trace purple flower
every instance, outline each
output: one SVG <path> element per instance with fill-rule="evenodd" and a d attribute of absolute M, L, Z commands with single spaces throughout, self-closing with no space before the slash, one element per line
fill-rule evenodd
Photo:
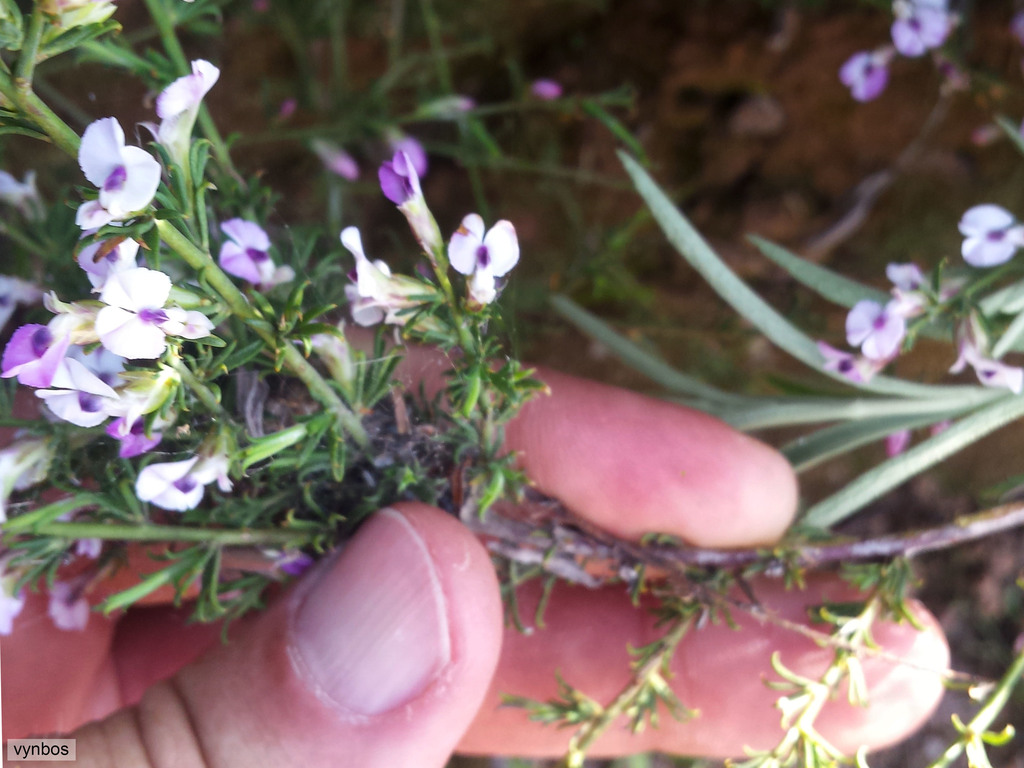
<path fill-rule="evenodd" d="M 404 153 L 419 177 L 425 176 L 428 170 L 428 160 L 426 151 L 423 146 L 417 139 L 405 134 L 396 133 L 388 138 L 388 143 L 391 149 L 395 154 Z"/>
<path fill-rule="evenodd" d="M 863 383 L 868 381 L 885 365 L 884 361 L 874 361 L 862 356 L 839 350 L 820 340 L 817 345 L 824 359 L 823 369 L 837 373 L 854 383 Z"/>
<path fill-rule="evenodd" d="M 314 562 L 311 556 L 299 550 L 290 550 L 280 554 L 275 560 L 275 565 L 278 569 L 287 574 L 293 576 L 298 576 L 305 572 Z"/>
<path fill-rule="evenodd" d="M 46 217 L 43 202 L 39 195 L 35 180 L 37 174 L 33 171 L 29 171 L 25 174 L 24 181 L 20 182 L 8 172 L 0 170 L 0 201 L 16 208 L 27 219 L 31 221 L 41 221 Z"/>
<path fill-rule="evenodd" d="M 886 455 L 891 458 L 904 452 L 910 444 L 911 436 L 911 431 L 907 429 L 903 429 L 889 434 L 886 438 Z"/>
<path fill-rule="evenodd" d="M 430 286 L 411 278 L 399 275 L 393 276 L 386 263 L 380 260 L 372 262 L 365 256 L 359 230 L 355 227 L 348 227 L 340 233 L 341 242 L 355 258 L 355 284 L 346 287 L 346 294 L 352 306 L 353 321 L 362 326 L 374 325 L 382 320 L 390 324 L 404 325 L 409 317 L 401 311 L 417 306 L 419 302 L 409 297 L 430 293 Z"/>
<path fill-rule="evenodd" d="M 984 204 L 970 208 L 963 216 L 958 226 L 965 239 L 962 245 L 962 256 L 967 263 L 976 267 L 991 267 L 1004 263 L 1012 258 L 1017 248 L 1024 244 L 1024 227 L 1017 225 L 1014 216 L 1001 207 L 991 204 Z"/>
<path fill-rule="evenodd" d="M 106 429 L 107 434 L 120 442 L 119 457 L 123 459 L 132 458 L 144 454 L 158 446 L 162 440 L 162 433 L 157 431 L 147 433 L 145 419 L 140 417 L 135 419 L 130 426 L 127 426 L 125 417 L 120 417 L 109 424 Z"/>
<path fill-rule="evenodd" d="M 920 289 L 926 282 L 924 275 L 920 268 L 915 263 L 889 263 L 886 268 L 886 276 L 894 285 L 897 288 L 904 291 L 914 291 Z"/>
<path fill-rule="evenodd" d="M 888 48 L 872 52 L 858 52 L 848 59 L 841 68 L 839 72 L 839 80 L 850 89 L 852 97 L 856 100 L 862 102 L 873 100 L 885 89 L 888 79 L 888 65 L 891 58 L 891 52 Z"/>
<path fill-rule="evenodd" d="M 387 198 L 396 205 L 401 206 L 411 201 L 422 199 L 419 175 L 409 155 L 403 151 L 397 151 L 392 160 L 383 163 L 378 172 L 378 176 L 382 191 Z"/>
<path fill-rule="evenodd" d="M 349 181 L 354 181 L 358 179 L 360 174 L 359 166 L 350 154 L 335 144 L 321 139 L 316 139 L 311 142 L 311 147 L 328 170 L 336 175 Z"/>
<path fill-rule="evenodd" d="M 126 146 L 123 130 L 115 118 L 111 117 L 95 121 L 86 128 L 79 150 L 79 164 L 86 178 L 99 188 L 99 198 L 81 205 L 76 216 L 76 224 L 83 229 L 97 228 L 113 221 L 123 220 L 134 212 L 146 208 L 153 198 L 159 185 L 161 172 L 159 163 L 141 148 Z"/>
<path fill-rule="evenodd" d="M 1011 33 L 1020 44 L 1024 46 L 1024 11 L 1020 11 L 1014 15 L 1011 21 L 1010 28 Z"/>
<path fill-rule="evenodd" d="M 184 511 L 195 508 L 202 500 L 206 486 L 216 481 L 222 491 L 229 491 L 233 485 L 227 475 L 229 464 L 227 456 L 220 453 L 192 457 L 183 461 L 149 464 L 138 475 L 135 488 L 138 498 L 164 509 L 175 511 Z"/>
<path fill-rule="evenodd" d="M 541 100 L 546 101 L 558 100 L 563 94 L 563 89 L 560 83 L 552 79 L 542 78 L 533 81 L 530 86 L 530 91 L 532 95 Z"/>
<path fill-rule="evenodd" d="M 21 384 L 34 387 L 46 387 L 50 386 L 70 344 L 70 335 L 56 335 L 50 327 L 38 324 L 28 324 L 17 329 L 5 348 L 0 365 L 0 376 L 4 378 L 17 377 Z"/>
<path fill-rule="evenodd" d="M 906 324 L 904 318 L 895 313 L 888 305 L 884 307 L 878 302 L 866 299 L 856 303 L 847 316 L 846 323 L 847 342 L 853 346 L 859 346 L 865 357 L 878 361 L 887 361 L 897 354 L 901 343 L 906 333 Z"/>
<path fill-rule="evenodd" d="M 270 241 L 265 231 L 256 223 L 238 218 L 222 222 L 221 229 L 228 238 L 222 245 L 219 256 L 220 266 L 226 271 L 266 290 L 280 284 L 294 279 L 294 270 L 289 266 L 276 267 L 269 255 Z"/>
<path fill-rule="evenodd" d="M 50 591 L 49 610 L 50 617 L 57 628 L 67 631 L 83 631 L 89 622 L 90 607 L 80 587 L 67 582 L 55 581 Z"/>
<path fill-rule="evenodd" d="M 896 18 L 891 28 L 891 34 L 894 46 L 903 56 L 916 57 L 943 44 L 951 31 L 953 24 L 949 14 L 942 6 L 918 2 L 907 2 L 903 0 L 898 0 L 894 5 Z"/>
<path fill-rule="evenodd" d="M 423 197 L 418 173 L 413 161 L 407 153 L 401 150 L 396 152 L 392 160 L 381 165 L 378 175 L 382 190 L 386 197 L 398 206 L 424 251 L 434 265 L 443 253 L 444 245 L 438 226 Z"/>
<path fill-rule="evenodd" d="M 508 273 L 519 261 L 519 247 L 515 230 L 512 224 L 506 220 L 498 221 L 486 234 L 483 220 L 476 212 L 466 216 L 449 242 L 448 253 L 451 266 L 460 273 L 469 276 L 469 293 L 471 300 L 481 305 L 491 303 L 497 296 L 495 279 Z"/>

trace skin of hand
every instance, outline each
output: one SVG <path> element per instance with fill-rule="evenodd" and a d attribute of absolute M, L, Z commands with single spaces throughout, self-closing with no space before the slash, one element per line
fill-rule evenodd
<path fill-rule="evenodd" d="M 31 594 L 10 636 L 2 639 L 4 736 L 75 731 L 79 766 L 379 766 L 443 766 L 453 751 L 539 756 L 563 753 L 569 732 L 531 724 L 521 710 L 498 708 L 501 692 L 545 700 L 556 693 L 555 673 L 598 700 L 610 700 L 628 680 L 627 644 L 635 648 L 659 636 L 648 613 L 632 607 L 623 589 L 556 588 L 546 613 L 546 627 L 527 635 L 503 627 L 498 585 L 486 549 L 455 519 L 425 504 L 404 503 L 375 514 L 348 544 L 272 600 L 267 610 L 237 622 L 224 646 L 216 626 L 185 624 L 185 611 L 168 606 L 142 607 L 108 619 L 94 613 L 84 632 L 60 632 L 47 617 L 45 596 Z M 604 385 L 544 371 L 552 394 L 533 400 L 508 430 L 508 442 L 538 487 L 617 535 L 634 538 L 651 531 L 677 535 L 696 545 L 723 547 L 767 543 L 783 534 L 797 506 L 795 477 L 779 454 L 707 416 Z M 616 755 L 651 749 L 712 756 L 739 755 L 744 747 L 772 748 L 781 735 L 769 660 L 773 650 L 797 673 L 819 675 L 832 655 L 803 636 L 736 612 L 740 630 L 714 624 L 685 636 L 674 659 L 672 683 L 682 702 L 701 714 L 685 724 L 663 717 L 660 726 L 634 737 L 615 726 L 599 741 L 593 755 Z M 822 734 L 843 750 L 888 745 L 908 734 L 932 712 L 943 692 L 938 671 L 948 663 L 948 650 L 936 620 L 917 605 L 924 632 L 893 623 L 878 626 L 874 637 L 889 655 L 863 661 L 872 699 L 867 708 L 852 708 L 841 695 L 818 719 Z M 806 591 L 785 591 L 777 580 L 753 584 L 763 606 L 790 620 L 807 623 L 806 606 L 854 597 L 852 589 L 829 575 L 811 577 Z M 523 588 L 523 616 L 531 616 L 538 590 Z"/>

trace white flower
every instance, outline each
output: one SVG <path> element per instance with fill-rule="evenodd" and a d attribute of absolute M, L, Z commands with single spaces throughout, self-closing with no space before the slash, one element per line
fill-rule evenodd
<path fill-rule="evenodd" d="M 34 171 L 27 172 L 23 182 L 18 182 L 16 178 L 7 172 L 0 170 L 0 201 L 16 208 L 26 219 L 34 221 L 42 220 L 45 215 L 42 201 L 35 183 L 36 175 Z"/>
<path fill-rule="evenodd" d="M 157 98 L 156 110 L 161 122 L 155 133 L 158 142 L 167 148 L 176 163 L 183 166 L 187 161 L 192 131 L 203 98 L 219 79 L 220 71 L 217 67 L 205 60 L 195 60 L 191 62 L 192 74 L 180 77 L 165 88 Z"/>
<path fill-rule="evenodd" d="M 503 276 L 515 266 L 519 259 L 519 247 L 514 227 L 508 220 L 500 220 L 485 234 L 484 222 L 478 214 L 473 213 L 466 216 L 449 242 L 448 255 L 452 267 L 462 274 L 469 276 L 469 293 L 472 300 L 480 304 L 487 304 L 493 301 L 497 294 L 495 279 Z"/>
<path fill-rule="evenodd" d="M 13 621 L 21 611 L 24 605 L 24 596 L 21 591 L 14 593 L 14 587 L 17 580 L 17 574 L 6 572 L 4 563 L 0 563 L 0 635 L 9 636 L 13 629 Z"/>
<path fill-rule="evenodd" d="M 55 581 L 51 589 L 48 610 L 51 619 L 57 628 L 67 631 L 83 631 L 89 622 L 90 607 L 82 592 L 81 588 L 67 582 Z"/>
<path fill-rule="evenodd" d="M 36 302 L 43 296 L 42 291 L 32 284 L 19 278 L 0 275 L 0 330 L 1 332 L 19 304 L 27 304 Z"/>
<path fill-rule="evenodd" d="M 371 262 L 364 253 L 359 230 L 355 227 L 348 227 L 341 232 L 340 239 L 344 246 L 352 253 L 356 260 L 355 285 L 346 287 L 346 294 L 352 304 L 353 319 L 357 324 L 365 326 L 373 325 L 383 320 L 389 324 L 405 325 L 407 315 L 398 314 L 403 310 L 417 306 L 421 303 L 409 297 L 430 293 L 431 287 L 417 280 L 403 276 L 393 276 L 386 263 L 379 260 Z"/>
<path fill-rule="evenodd" d="M 76 224 L 83 229 L 97 228 L 113 221 L 119 221 L 147 207 L 153 198 L 159 185 L 161 171 L 159 163 L 140 147 L 126 146 L 123 130 L 115 117 L 99 119 L 88 126 L 82 138 L 79 153 L 79 164 L 86 178 L 99 188 L 99 198 L 80 205 L 76 218 Z"/>
<path fill-rule="evenodd" d="M 103 346 L 113 353 L 129 359 L 152 359 L 160 356 L 167 347 L 166 336 L 171 335 L 193 339 L 206 337 L 214 326 L 201 312 L 184 310 L 176 307 L 165 308 L 172 287 L 170 277 L 161 272 L 144 268 L 137 268 L 114 273 L 109 276 L 100 295 L 100 301 L 108 305 L 98 312 L 95 323 L 96 332 Z"/>

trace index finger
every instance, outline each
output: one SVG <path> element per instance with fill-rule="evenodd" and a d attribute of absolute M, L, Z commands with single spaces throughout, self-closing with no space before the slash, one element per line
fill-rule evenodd
<path fill-rule="evenodd" d="M 650 531 L 677 535 L 693 546 L 732 547 L 765 544 L 778 538 L 791 523 L 796 510 L 797 486 L 792 468 L 778 452 L 705 414 L 614 387 L 543 369 L 539 374 L 552 393 L 533 398 L 507 429 L 507 447 L 520 453 L 521 464 L 538 488 L 604 529 L 620 537 L 635 539 Z"/>

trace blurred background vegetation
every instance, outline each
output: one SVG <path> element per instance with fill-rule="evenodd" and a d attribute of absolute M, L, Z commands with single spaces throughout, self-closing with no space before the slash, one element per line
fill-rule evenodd
<path fill-rule="evenodd" d="M 470 211 L 515 222 L 524 255 L 503 300 L 515 353 L 531 361 L 656 394 L 657 388 L 557 315 L 547 300 L 563 293 L 684 371 L 733 390 L 773 392 L 799 386 L 804 375 L 735 318 L 672 251 L 632 190 L 613 152 L 622 145 L 639 155 L 733 268 L 811 334 L 837 342 L 844 316 L 809 297 L 744 241 L 753 232 L 865 282 L 883 287 L 886 262 L 913 260 L 927 268 L 958 254 L 957 220 L 970 205 L 990 201 L 1024 213 L 1024 164 L 1008 140 L 989 141 L 994 114 L 1024 115 L 1020 44 L 1010 35 L 1011 2 L 969 2 L 954 47 L 972 76 L 968 90 L 942 97 L 940 76 L 927 60 L 898 60 L 885 93 L 873 103 L 856 104 L 836 76 L 850 54 L 885 43 L 891 18 L 886 3 L 633 0 L 379 0 L 235 0 L 205 4 L 182 38 L 188 55 L 217 61 L 224 74 L 207 101 L 243 173 L 259 175 L 276 194 L 269 222 L 280 238 L 313 225 L 334 233 L 350 223 L 361 226 L 370 256 L 398 265 L 411 253 L 404 223 L 379 192 L 375 173 L 397 131 L 417 138 L 430 155 L 423 190 L 446 234 Z M 1006 665 L 1019 625 L 1021 598 L 1013 579 L 1024 565 L 1020 537 L 1015 535 L 920 560 L 921 594 L 951 636 L 956 668 L 994 676 Z M 937 523 L 972 508 L 991 483 L 1019 473 L 1020 430 L 1004 430 L 981 451 L 960 456 L 877 504 L 854 523 L 863 532 Z M 129 80 L 114 88 L 108 70 L 86 57 L 41 66 L 39 92 L 79 130 L 95 118 L 115 113 L 126 127 L 152 118 L 152 94 Z M 15 136 L 0 144 L 0 167 L 18 174 L 35 167 L 47 198 L 58 198 L 81 179 L 63 158 Z M 948 714 L 965 703 L 952 694 L 934 721 L 912 742 L 872 761 L 875 766 L 924 764 L 952 733 Z M 805 491 L 838 487 L 879 458 L 878 445 L 803 477 Z M 328 172 L 310 146 L 314 139 L 328 140 L 349 152 L 362 170 L 355 182 Z M 898 364 L 903 377 L 935 376 L 949 365 L 948 350 L 922 346 Z M 156 39 L 140 1 L 122 0 L 117 14 L 132 45 Z M 530 94 L 530 83 L 548 77 L 563 85 L 563 97 L 547 102 Z M 637 756 L 613 763 L 623 768 L 707 764 Z M 885 189 L 857 216 L 865 184 L 887 172 Z M 456 766 L 527 766 L 525 762 L 460 759 Z M 443 112 L 456 94 L 476 102 L 469 112 Z M 1022 763 L 1013 746 L 992 753 L 1006 765 Z M 26 257 L 1 240 L 4 261 Z M 1024 714 L 1019 698 L 1012 717 Z"/>

